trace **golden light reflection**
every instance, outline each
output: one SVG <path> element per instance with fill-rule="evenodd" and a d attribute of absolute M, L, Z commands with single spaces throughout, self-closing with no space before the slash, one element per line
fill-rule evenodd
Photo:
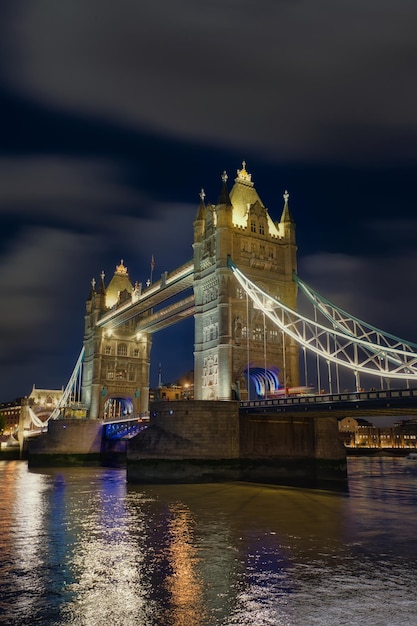
<path fill-rule="evenodd" d="M 203 624 L 205 616 L 203 590 L 203 581 L 198 571 L 199 559 L 193 535 L 193 522 L 189 510 L 176 505 L 171 508 L 172 517 L 169 522 L 169 532 L 171 539 L 169 550 L 169 558 L 172 573 L 167 577 L 166 584 L 172 599 L 172 606 L 170 614 L 170 626 L 195 626 Z"/>

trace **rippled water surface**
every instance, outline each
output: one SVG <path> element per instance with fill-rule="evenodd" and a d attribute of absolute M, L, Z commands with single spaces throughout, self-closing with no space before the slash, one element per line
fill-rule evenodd
<path fill-rule="evenodd" d="M 403 459 L 353 458 L 349 460 L 349 495 L 287 488 L 236 483 L 204 485 L 144 486 L 126 485 L 124 470 L 96 468 L 28 470 L 26 462 L 0 462 L 0 623 L 23 626 L 31 624 L 85 626 L 127 625 L 150 626 L 267 626 L 409 625 L 417 623 L 417 463 Z"/>

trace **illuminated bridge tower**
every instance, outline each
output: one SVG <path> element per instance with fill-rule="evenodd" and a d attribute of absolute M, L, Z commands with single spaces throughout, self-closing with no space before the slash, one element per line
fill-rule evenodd
<path fill-rule="evenodd" d="M 148 410 L 151 334 L 136 332 L 136 319 L 131 319 L 109 330 L 96 324 L 101 317 L 115 306 L 131 300 L 139 286 L 132 287 L 127 269 L 121 261 L 106 289 L 103 272 L 97 291 L 94 279 L 86 307 L 84 341 L 85 350 L 82 387 L 82 402 L 88 409 L 90 418 L 116 418 L 131 414 L 145 414 Z"/>
<path fill-rule="evenodd" d="M 252 281 L 289 306 L 296 309 L 297 288 L 291 276 L 296 270 L 296 252 L 295 227 L 288 205 L 288 192 L 284 193 L 284 204 L 280 221 L 274 222 L 263 204 L 243 163 L 229 196 L 226 173 L 222 175 L 223 184 L 217 205 L 205 204 L 203 191 L 194 227 L 195 357 L 195 398 L 206 400 L 244 399 L 255 394 L 262 395 L 279 387 L 299 385 L 299 358 L 297 345 L 277 330 L 263 313 L 252 306 L 228 266 L 228 256 Z"/>

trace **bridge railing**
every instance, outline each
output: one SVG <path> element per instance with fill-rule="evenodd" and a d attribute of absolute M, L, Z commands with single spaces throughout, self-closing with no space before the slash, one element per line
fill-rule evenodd
<path fill-rule="evenodd" d="M 123 418 L 104 422 L 104 439 L 128 439 L 132 437 L 142 430 L 148 427 L 149 423 L 149 417 L 130 416 Z"/>
<path fill-rule="evenodd" d="M 277 406 L 305 405 L 350 402 L 362 402 L 376 400 L 382 400 L 408 398 L 417 398 L 417 389 L 394 389 L 390 390 L 374 390 L 354 392 L 302 395 L 289 395 L 275 399 L 259 399 L 240 402 L 240 408 L 270 407 Z"/>

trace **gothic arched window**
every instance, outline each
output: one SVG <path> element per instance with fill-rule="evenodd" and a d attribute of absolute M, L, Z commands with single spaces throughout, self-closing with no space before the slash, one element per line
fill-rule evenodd
<path fill-rule="evenodd" d="M 127 356 L 127 344 L 123 343 L 119 343 L 117 349 L 117 356 Z"/>

